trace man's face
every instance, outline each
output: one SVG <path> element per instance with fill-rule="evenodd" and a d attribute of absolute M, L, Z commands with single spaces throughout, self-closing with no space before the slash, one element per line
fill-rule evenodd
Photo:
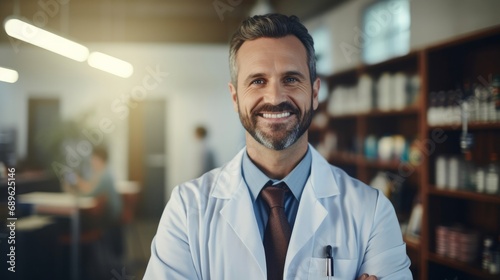
<path fill-rule="evenodd" d="M 234 107 L 237 112 L 244 127 L 254 140 L 268 148 L 276 150 L 283 150 L 294 144 L 307 130 L 310 124 L 313 112 L 318 106 L 317 94 L 320 86 L 318 78 L 311 86 L 306 50 L 298 38 L 292 35 L 281 38 L 261 38 L 243 43 L 237 54 L 236 60 L 238 68 L 237 86 L 229 84 Z"/>

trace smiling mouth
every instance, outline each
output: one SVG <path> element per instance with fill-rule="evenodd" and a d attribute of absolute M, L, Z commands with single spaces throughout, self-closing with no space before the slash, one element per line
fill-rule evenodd
<path fill-rule="evenodd" d="M 289 112 L 284 112 L 280 113 L 264 113 L 260 114 L 261 116 L 265 118 L 270 119 L 284 118 L 289 116 L 292 114 Z"/>

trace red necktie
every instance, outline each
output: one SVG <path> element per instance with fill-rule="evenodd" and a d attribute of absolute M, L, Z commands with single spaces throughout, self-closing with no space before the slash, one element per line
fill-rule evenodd
<path fill-rule="evenodd" d="M 290 240 L 291 232 L 291 228 L 287 219 L 284 209 L 285 193 L 289 190 L 286 184 L 282 182 L 276 185 L 272 186 L 268 183 L 261 191 L 261 197 L 269 207 L 269 217 L 264 236 L 264 247 L 265 249 L 268 280 L 283 279 L 283 274 L 287 249 Z"/>

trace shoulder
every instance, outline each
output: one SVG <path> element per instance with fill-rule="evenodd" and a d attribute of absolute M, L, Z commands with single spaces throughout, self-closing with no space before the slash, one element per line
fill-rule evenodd
<path fill-rule="evenodd" d="M 332 199 L 337 200 L 341 200 L 341 205 L 346 208 L 359 207 L 361 206 L 365 209 L 375 210 L 382 195 L 378 190 L 355 178 L 346 173 L 343 169 L 330 164 L 320 154 L 313 150 L 313 163 L 311 172 L 313 183 L 318 193 L 327 194 L 326 196 L 332 195 Z"/>
<path fill-rule="evenodd" d="M 221 167 L 213 169 L 199 177 L 180 184 L 173 189 L 170 200 L 174 199 L 181 200 L 185 203 L 189 204 L 189 207 L 206 207 L 207 202 L 212 200 L 225 199 L 230 198 L 239 188 L 243 179 L 241 173 L 241 168 L 242 152 L 240 152 L 230 161 Z"/>
<path fill-rule="evenodd" d="M 322 193 L 337 194 L 342 196 L 372 199 L 378 197 L 378 191 L 359 180 L 349 175 L 342 169 L 329 163 L 326 159 L 321 156 L 315 149 L 311 147 L 313 164 L 312 165 L 311 174 L 313 183 L 317 189 L 320 189 Z"/>
<path fill-rule="evenodd" d="M 212 193 L 214 188 L 216 184 L 215 183 L 220 176 L 222 171 L 224 167 L 219 167 L 203 174 L 203 175 L 199 177 L 185 182 L 178 185 L 174 188 L 173 193 L 178 193 L 179 197 L 185 198 L 208 197 Z"/>
<path fill-rule="evenodd" d="M 335 166 L 331 166 L 331 170 L 335 177 L 339 187 L 340 196 L 345 203 L 346 207 L 357 208 L 361 208 L 367 211 L 359 212 L 360 213 L 369 214 L 373 220 L 377 220 L 377 217 L 383 217 L 394 212 L 394 207 L 390 201 L 380 190 L 376 189 L 349 175 L 343 170 Z"/>
<path fill-rule="evenodd" d="M 336 166 L 330 165 L 331 171 L 339 187 L 340 193 L 350 194 L 354 194 L 365 197 L 372 197 L 378 195 L 378 190 L 370 186 L 356 178 L 350 176 L 347 172 L 340 168 Z"/>

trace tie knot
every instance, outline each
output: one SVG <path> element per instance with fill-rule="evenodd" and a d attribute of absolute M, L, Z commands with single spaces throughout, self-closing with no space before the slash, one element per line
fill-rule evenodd
<path fill-rule="evenodd" d="M 262 199 L 266 202 L 270 209 L 274 208 L 275 207 L 279 207 L 284 208 L 285 196 L 285 195 L 288 190 L 288 189 L 287 185 L 283 182 L 280 183 L 276 185 L 271 185 L 271 183 L 266 184 L 262 190 L 261 191 L 261 195 Z"/>

